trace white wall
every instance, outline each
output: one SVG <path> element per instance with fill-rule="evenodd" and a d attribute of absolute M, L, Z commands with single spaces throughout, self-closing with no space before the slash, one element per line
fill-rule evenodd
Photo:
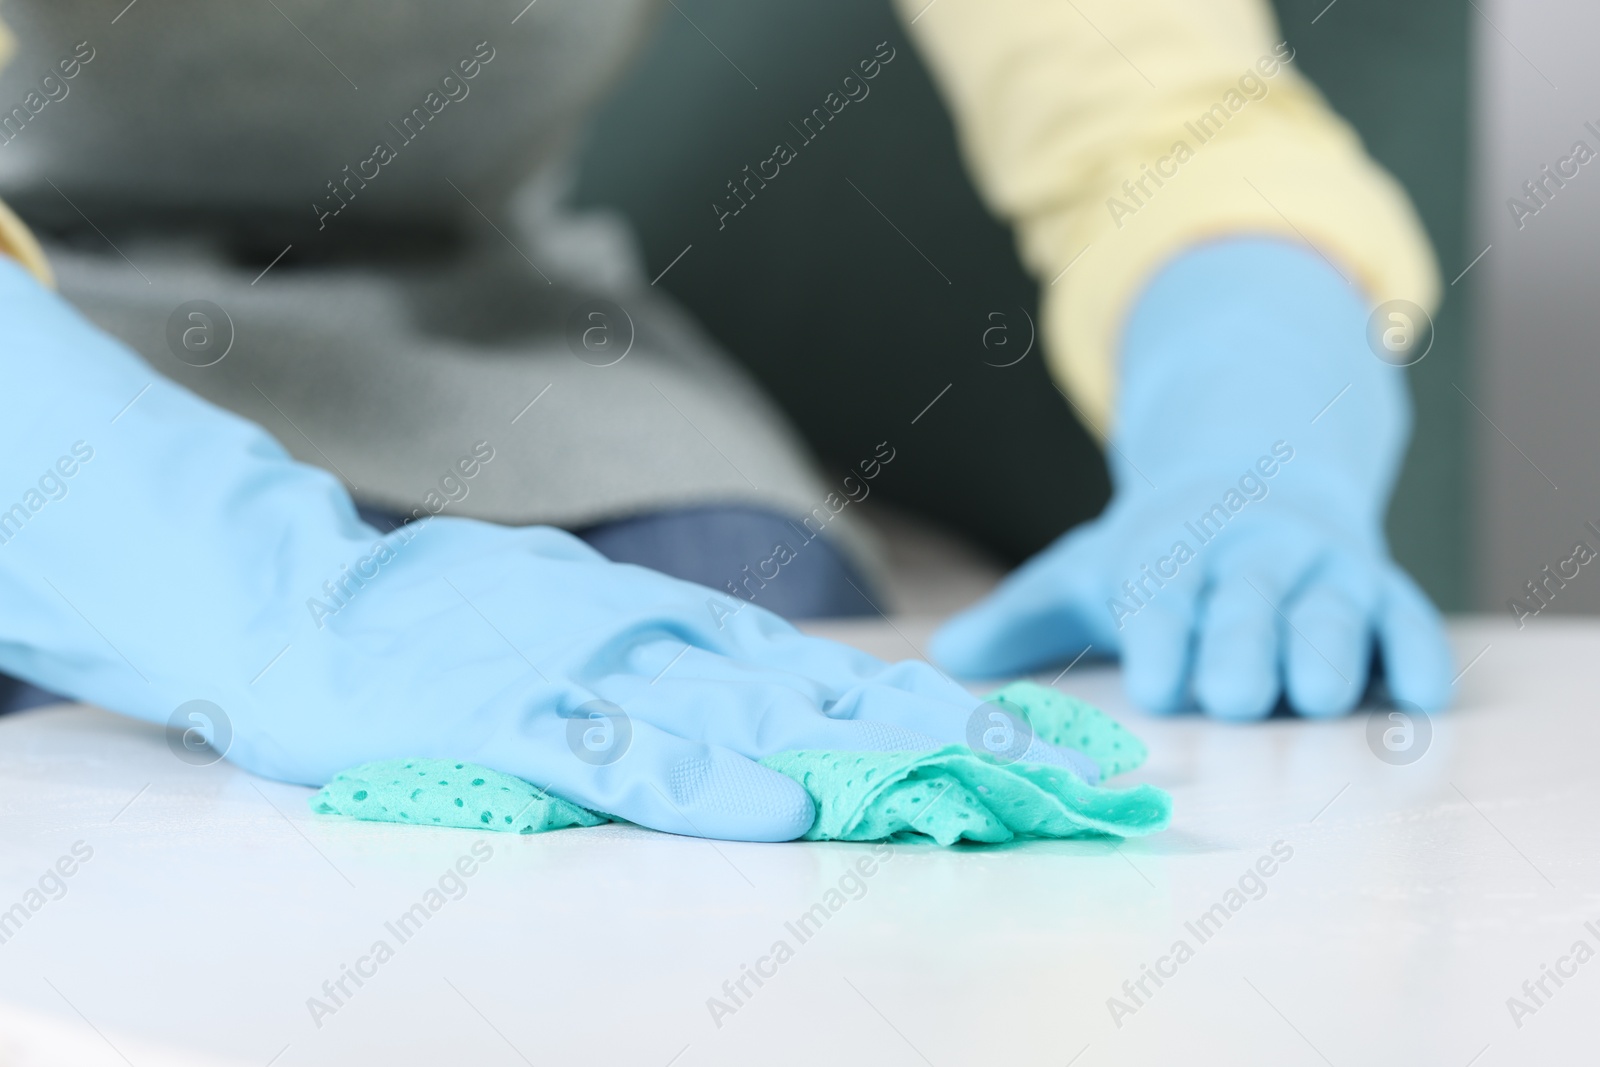
<path fill-rule="evenodd" d="M 1580 537 L 1599 550 L 1600 537 L 1583 528 L 1588 519 L 1600 527 L 1600 289 L 1600 5 L 1592 0 L 1474 0 L 1483 13 L 1475 17 L 1479 97 L 1473 203 L 1476 240 L 1468 257 L 1493 246 L 1456 288 L 1472 284 L 1480 317 L 1476 380 L 1457 383 L 1484 414 L 1471 412 L 1476 440 L 1476 591 L 1481 606 L 1501 612 L 1544 567 L 1568 558 Z M 1513 195 L 1533 205 L 1520 186 L 1570 152 L 1580 138 L 1598 155 L 1518 229 L 1505 203 Z M 1554 594 L 1549 612 L 1600 612 L 1600 560 Z M 1468 264 L 1444 265 L 1447 281 Z"/>

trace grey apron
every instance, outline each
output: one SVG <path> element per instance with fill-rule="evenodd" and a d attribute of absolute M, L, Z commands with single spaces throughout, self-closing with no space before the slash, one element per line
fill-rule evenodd
<path fill-rule="evenodd" d="M 41 235 L 65 296 L 164 375 L 267 428 L 299 459 L 335 471 L 362 501 L 409 513 L 482 441 L 496 456 L 449 512 L 496 521 L 576 526 L 685 504 L 758 503 L 799 519 L 830 495 L 784 417 L 706 336 L 649 284 L 625 226 L 606 215 L 575 216 L 561 208 L 562 170 L 587 113 L 650 30 L 655 0 L 541 0 L 517 14 L 501 3 L 281 0 L 236 4 L 143 0 L 117 13 L 99 0 L 12 0 L 0 11 L 19 44 L 0 80 L 0 195 Z M 846 512 L 827 531 L 861 561 L 871 546 Z"/>

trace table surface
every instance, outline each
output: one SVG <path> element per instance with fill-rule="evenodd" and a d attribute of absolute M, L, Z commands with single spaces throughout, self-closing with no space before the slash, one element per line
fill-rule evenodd
<path fill-rule="evenodd" d="M 1477 1065 L 1593 1062 L 1600 983 L 1600 873 L 1592 819 L 1600 808 L 1596 703 L 1600 623 L 1542 620 L 1520 632 L 1507 622 L 1468 618 L 1452 624 L 1462 674 L 1457 707 L 1433 720 L 1425 753 L 1409 765 L 1380 760 L 1368 740 L 1369 717 L 1229 726 L 1187 715 L 1159 721 L 1128 708 L 1114 668 L 1081 663 L 1056 684 L 1104 707 L 1150 743 L 1150 764 L 1130 777 L 1173 793 L 1173 826 L 1156 837 L 945 849 L 900 844 L 865 877 L 849 876 L 870 845 L 713 843 L 612 826 L 527 837 L 369 824 L 311 815 L 305 789 L 260 780 L 224 764 L 197 769 L 172 757 L 159 730 L 85 707 L 63 706 L 0 719 L 0 910 L 19 900 L 75 846 L 93 853 L 0 949 L 0 1064 L 545 1064 L 1053 1064 Z M 389 927 L 466 855 L 492 853 L 430 919 L 401 943 Z M 905 657 L 930 629 L 915 619 L 828 630 L 882 656 Z M 394 952 L 337 1003 L 322 991 L 381 940 Z M 789 925 L 819 902 L 838 907 L 802 940 Z M 313 1019 L 312 996 L 333 1010 Z"/>

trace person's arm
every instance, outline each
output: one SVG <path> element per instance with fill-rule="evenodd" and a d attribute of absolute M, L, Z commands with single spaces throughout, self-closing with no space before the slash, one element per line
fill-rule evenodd
<path fill-rule="evenodd" d="M 0 254 L 17 261 L 43 285 L 54 286 L 54 276 L 43 251 L 29 229 L 4 203 L 0 201 Z"/>
<path fill-rule="evenodd" d="M 1313 244 L 1374 304 L 1399 296 L 1431 310 L 1440 290 L 1433 254 L 1407 197 L 1299 72 L 1263 0 L 895 0 L 954 117 L 968 167 L 989 208 L 1014 225 L 1024 261 L 1040 283 L 1045 357 L 1093 429 L 1104 436 L 1113 421 L 1117 355 L 1124 323 L 1143 287 L 1166 262 L 1198 241 L 1245 232 Z"/>
<path fill-rule="evenodd" d="M 1378 358 L 1366 335 L 1373 306 L 1395 297 L 1431 308 L 1440 292 L 1433 257 L 1408 200 L 1293 67 L 1293 55 L 1258 0 L 1149 0 L 1136 4 L 1075 0 L 898 0 L 951 105 L 972 172 L 991 207 L 1015 225 L 1024 258 L 1041 283 L 1044 354 L 1082 416 L 1106 441 L 1115 495 L 1106 513 L 1031 559 L 986 600 L 952 620 L 934 637 L 935 656 L 959 674 L 998 675 L 1033 670 L 1091 648 L 1121 656 L 1130 696 L 1155 711 L 1195 704 L 1222 718 L 1258 718 L 1283 700 L 1303 714 L 1341 714 L 1363 698 L 1374 647 L 1379 648 L 1392 697 L 1432 709 L 1448 700 L 1451 659 L 1438 613 L 1389 558 L 1381 524 L 1410 428 L 1404 373 Z"/>
<path fill-rule="evenodd" d="M 641 568 L 614 564 L 566 533 L 429 515 L 385 535 L 361 521 L 346 490 L 330 473 L 293 460 L 263 428 L 209 404 L 161 376 L 45 286 L 50 272 L 26 228 L 0 206 L 0 391 L 10 402 L 0 425 L 0 670 L 55 692 L 167 727 L 180 759 L 197 733 L 237 764 L 261 775 L 315 786 L 358 764 L 401 757 L 468 761 L 520 777 L 584 807 L 675 833 L 754 840 L 794 839 L 812 827 L 814 803 L 798 782 L 755 761 L 793 750 L 909 751 L 964 743 L 980 701 L 923 663 L 887 664 L 840 644 L 809 637 L 758 606 Z M 1094 761 L 1032 738 L 1024 757 L 1097 777 Z"/>
<path fill-rule="evenodd" d="M 790 840 L 812 827 L 813 801 L 796 781 L 755 761 L 787 751 L 926 751 L 963 743 L 982 702 L 922 662 L 888 664 L 844 645 L 806 636 L 762 607 L 642 568 L 612 563 L 568 533 L 428 515 L 385 535 L 361 522 L 345 489 L 330 473 L 295 461 L 264 430 L 189 393 L 159 375 L 8 259 L 0 256 L 0 390 L 14 401 L 0 428 L 0 670 L 60 694 L 184 732 L 199 700 L 214 745 L 247 771 L 318 786 L 340 771 L 375 760 L 415 758 L 467 761 L 522 778 L 584 807 L 674 833 L 753 840 Z M 1093 762 L 1033 738 L 1024 758 L 1097 775 Z"/>
<path fill-rule="evenodd" d="M 0 255 L 19 261 L 43 285 L 52 286 L 54 282 L 53 273 L 39 244 L 29 229 L 4 203 L 0 201 Z M 15 40 L 8 27 L 0 20 L 0 69 L 8 64 L 15 50 Z"/>

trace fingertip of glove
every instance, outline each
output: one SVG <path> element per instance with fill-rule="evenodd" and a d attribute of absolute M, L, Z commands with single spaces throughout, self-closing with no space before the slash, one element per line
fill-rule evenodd
<path fill-rule="evenodd" d="M 1132 671 L 1125 666 L 1125 676 L 1124 689 L 1133 704 L 1150 714 L 1163 717 L 1175 714 L 1183 708 L 1183 693 L 1181 675 L 1175 680 L 1160 673 L 1148 670 Z"/>
<path fill-rule="evenodd" d="M 1243 684 L 1202 686 L 1198 695 L 1201 706 L 1207 715 L 1214 719 L 1230 722 L 1252 722 L 1264 719 L 1271 713 L 1276 703 L 1278 694 L 1275 689 Z"/>
<path fill-rule="evenodd" d="M 680 832 L 716 839 L 764 842 L 788 841 L 803 836 L 815 822 L 816 810 L 811 796 L 797 781 L 732 752 L 712 749 L 708 755 L 684 760 L 672 768 L 668 783 L 673 805 L 689 827 Z"/>
<path fill-rule="evenodd" d="M 1452 702 L 1456 685 L 1456 663 L 1442 624 L 1429 631 L 1419 625 L 1420 632 L 1407 641 L 1390 641 L 1384 645 L 1383 672 L 1390 693 L 1397 699 L 1409 702 L 1430 713 L 1443 710 Z"/>
<path fill-rule="evenodd" d="M 1391 692 L 1396 699 L 1413 705 L 1428 714 L 1435 714 L 1446 710 L 1453 701 L 1453 684 L 1444 677 L 1448 672 L 1447 668 L 1435 679 L 1421 679 L 1413 681 L 1409 684 L 1391 684 Z"/>
<path fill-rule="evenodd" d="M 774 784 L 767 796 L 769 807 L 757 817 L 756 824 L 749 827 L 747 833 L 741 833 L 738 839 L 759 842 L 782 842 L 800 838 L 810 830 L 817 817 L 816 806 L 811 796 L 799 783 L 776 772 L 768 771 L 772 776 L 780 781 Z"/>
<path fill-rule="evenodd" d="M 1332 719 L 1348 715 L 1360 702 L 1361 692 L 1354 683 L 1334 677 L 1317 677 L 1309 679 L 1290 678 L 1290 703 L 1297 713 L 1306 719 Z"/>

